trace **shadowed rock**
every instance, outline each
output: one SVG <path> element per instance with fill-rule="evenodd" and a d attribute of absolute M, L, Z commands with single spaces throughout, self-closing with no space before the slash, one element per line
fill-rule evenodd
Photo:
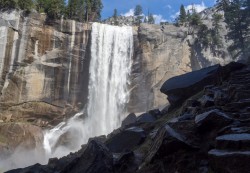
<path fill-rule="evenodd" d="M 148 113 L 145 113 L 141 114 L 139 117 L 138 115 L 137 122 L 140 123 L 151 123 L 155 121 L 156 119 L 154 116 Z"/>
<path fill-rule="evenodd" d="M 171 105 L 181 104 L 183 101 L 196 93 L 200 91 L 207 85 L 217 83 L 218 79 L 219 70 L 221 69 L 221 65 L 216 65 L 214 66 L 213 66 L 196 71 L 191 72 L 186 74 L 171 78 L 164 83 L 161 88 L 160 91 L 165 94 L 168 95 L 168 99 Z"/>
<path fill-rule="evenodd" d="M 214 170 L 216 170 L 216 172 L 231 173 L 248 173 L 249 171 L 250 165 L 249 167 L 250 159 L 250 151 L 233 151 L 219 150 L 213 149 L 215 150 L 210 150 L 208 154 L 209 154 L 209 163 Z"/>
<path fill-rule="evenodd" d="M 132 124 L 136 122 L 136 115 L 134 113 L 130 113 L 122 122 L 122 127 L 124 127 L 128 125 Z"/>
<path fill-rule="evenodd" d="M 220 111 L 216 109 L 208 112 L 206 112 L 202 114 L 197 115 L 195 118 L 195 122 L 200 129 L 205 131 L 216 130 L 216 129 L 224 127 L 229 124 L 233 122 L 233 120 L 224 113 L 220 112 Z"/>
<path fill-rule="evenodd" d="M 114 136 L 106 142 L 106 144 L 110 151 L 115 152 L 113 153 L 118 153 L 130 151 L 135 147 L 142 143 L 144 140 L 146 136 L 144 131 L 142 128 L 136 127 L 131 127 L 121 132 Z"/>
<path fill-rule="evenodd" d="M 250 134 L 246 133 L 241 133 L 239 134 L 228 134 L 220 136 L 219 135 L 216 139 L 216 148 L 219 149 L 227 149 L 242 150 L 242 149 L 246 150 L 246 149 L 250 150 Z"/>

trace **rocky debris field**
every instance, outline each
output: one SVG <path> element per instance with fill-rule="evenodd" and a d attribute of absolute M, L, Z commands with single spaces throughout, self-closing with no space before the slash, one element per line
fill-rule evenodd
<path fill-rule="evenodd" d="M 26 173 L 30 172 L 37 173 L 76 173 L 80 172 L 93 173 L 113 173 L 117 172 L 122 173 L 188 173 L 249 173 L 250 167 L 250 67 L 239 63 L 231 63 L 226 66 L 222 67 L 218 65 L 207 68 L 175 77 L 165 82 L 161 89 L 161 91 L 169 95 L 170 107 L 166 108 L 161 111 L 157 110 L 152 110 L 145 113 L 138 117 L 131 113 L 123 122 L 123 126 L 116 130 L 106 137 L 102 136 L 98 137 L 92 139 L 78 151 L 60 159 L 54 158 L 49 160 L 48 165 L 42 165 L 38 164 L 22 169 L 11 170 L 7 173 Z"/>

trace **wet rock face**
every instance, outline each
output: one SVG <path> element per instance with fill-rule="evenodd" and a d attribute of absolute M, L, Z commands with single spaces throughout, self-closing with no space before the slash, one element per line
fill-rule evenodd
<path fill-rule="evenodd" d="M 0 31 L 1 35 L 0 56 L 0 93 L 1 114 L 11 114 L 13 119 L 23 117 L 27 122 L 28 118 L 24 115 L 33 110 L 33 114 L 48 115 L 49 119 L 40 117 L 43 121 L 52 120 L 61 116 L 66 113 L 78 111 L 79 108 L 83 107 L 86 102 L 87 97 L 89 56 L 89 42 L 90 26 L 70 20 L 52 21 L 46 21 L 46 16 L 35 13 L 31 13 L 27 15 L 19 11 L 8 11 L 4 12 L 0 12 Z M 16 114 L 15 106 L 23 107 L 18 109 L 19 115 Z M 32 122 L 40 127 L 40 123 Z M 44 106 L 40 108 L 39 104 Z M 26 107 L 21 105 L 26 104 Z"/>
<path fill-rule="evenodd" d="M 42 129 L 38 127 L 32 125 L 21 123 L 10 123 L 6 124 L 2 123 L 0 125 L 0 132 L 1 130 L 0 139 L 1 137 L 0 143 L 2 150 L 1 148 L 0 158 L 3 158 L 4 156 L 8 156 L 9 153 L 13 153 L 13 152 L 17 147 L 18 146 L 20 150 L 23 149 L 32 149 L 37 148 L 37 150 L 41 150 L 42 152 L 42 146 L 43 136 Z"/>
<path fill-rule="evenodd" d="M 21 147 L 25 147 L 30 151 L 42 144 L 43 138 L 42 129 L 52 125 L 53 126 L 63 121 L 63 119 L 79 111 L 86 103 L 87 99 L 87 95 L 90 53 L 90 41 L 89 37 L 90 33 L 90 26 L 86 24 L 80 23 L 70 20 L 47 21 L 44 15 L 36 13 L 31 13 L 27 15 L 20 11 L 0 11 L 0 145 L 0 153 L 7 155 L 14 154 L 15 150 Z M 39 139 L 39 143 L 36 138 L 36 134 Z M 28 125 L 20 125 L 20 123 L 26 124 Z M 17 128 L 21 132 L 16 132 Z M 23 137 L 22 132 L 26 134 Z"/>

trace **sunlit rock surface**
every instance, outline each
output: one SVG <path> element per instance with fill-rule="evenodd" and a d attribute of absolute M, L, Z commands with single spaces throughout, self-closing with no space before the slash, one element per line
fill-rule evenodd
<path fill-rule="evenodd" d="M 82 109 L 87 102 L 89 67 L 90 31 L 91 25 L 80 23 L 70 20 L 62 20 L 52 21 L 46 20 L 46 15 L 35 13 L 25 14 L 20 11 L 6 11 L 0 13 L 0 127 L 0 159 L 12 153 L 17 149 L 23 146 L 29 150 L 42 148 L 43 136 L 42 128 L 53 126 Z M 22 133 L 26 134 L 22 137 Z"/>
<path fill-rule="evenodd" d="M 91 25 L 80 23 L 70 20 L 46 21 L 46 16 L 31 12 L 28 16 L 21 12 L 15 11 L 10 12 L 2 12 L 0 20 L 1 43 L 0 46 L 0 88 L 1 92 L 0 101 L 1 107 L 0 107 L 2 115 L 11 114 L 10 120 L 18 120 L 22 117 L 26 121 L 31 122 L 40 126 L 46 122 L 38 122 L 39 118 L 43 121 L 47 120 L 51 121 L 61 117 L 67 112 L 77 112 L 79 108 L 82 108 L 86 101 L 87 97 L 88 77 L 89 67 L 88 44 Z M 48 117 L 40 117 L 46 115 Z"/>

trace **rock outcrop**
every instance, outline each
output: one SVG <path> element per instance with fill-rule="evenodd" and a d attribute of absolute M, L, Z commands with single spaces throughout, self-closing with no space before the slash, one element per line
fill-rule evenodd
<path fill-rule="evenodd" d="M 87 101 L 90 52 L 90 43 L 89 39 L 91 27 L 90 25 L 69 20 L 49 21 L 44 14 L 40 14 L 33 12 L 27 14 L 21 11 L 0 11 L 0 133 L 0 157 L 2 158 L 9 154 L 13 154 L 15 150 L 21 147 L 25 144 L 27 149 L 32 150 L 38 148 L 42 148 L 43 137 L 42 128 L 53 126 L 79 111 L 85 105 Z"/>
<path fill-rule="evenodd" d="M 161 25 L 157 25 L 141 24 L 138 30 L 138 37 L 135 38 L 135 43 L 134 61 L 132 69 L 132 87 L 131 100 L 129 110 L 133 112 L 140 112 L 166 105 L 165 99 L 166 100 L 165 96 L 159 92 L 162 85 L 169 78 L 206 67 L 218 64 L 224 65 L 232 61 L 232 59 L 227 51 L 228 43 L 224 43 L 224 47 L 217 51 L 221 53 L 214 53 L 208 48 L 202 48 L 197 38 L 197 31 L 191 27 L 177 27 L 171 24 Z M 202 20 L 210 29 L 212 25 L 211 19 L 209 16 L 204 15 Z M 228 32 L 225 27 L 225 23 L 222 23 L 221 35 L 223 35 Z M 223 39 L 223 43 L 227 41 Z"/>
<path fill-rule="evenodd" d="M 19 122 L 20 119 L 31 122 L 36 125 L 43 126 L 37 121 L 49 120 L 45 122 L 40 123 L 50 123 L 58 119 L 62 119 L 64 115 L 78 111 L 85 103 L 87 98 L 89 55 L 88 46 L 90 46 L 89 42 L 90 26 L 87 24 L 79 23 L 71 20 L 51 21 L 46 20 L 46 16 L 35 13 L 26 14 L 20 11 L 1 12 L 0 25 L 1 37 L 0 54 L 0 104 L 1 114 L 4 116 L 10 114 L 11 118 L 10 120 Z M 48 118 L 41 117 L 46 115 Z"/>
<path fill-rule="evenodd" d="M 221 72 L 217 75 L 222 81 L 213 83 L 214 79 L 210 79 L 212 82 L 201 91 L 197 90 L 197 92 L 177 107 L 175 107 L 162 115 L 157 120 L 140 122 L 140 119 L 116 130 L 105 139 L 99 138 L 91 139 L 87 145 L 82 146 L 82 149 L 75 153 L 60 159 L 51 159 L 48 165 L 43 165 L 37 164 L 28 168 L 9 171 L 9 173 L 44 172 L 42 173 L 59 172 L 95 172 L 99 171 L 109 173 L 133 173 L 163 173 L 167 172 L 172 173 L 180 172 L 201 173 L 217 172 L 230 173 L 245 173 L 249 171 L 250 152 L 249 148 L 250 134 L 250 120 L 249 108 L 250 98 L 247 94 L 244 99 L 238 97 L 242 91 L 248 91 L 250 86 L 250 67 L 242 64 L 233 63 L 221 68 Z M 213 104 L 202 104 L 204 96 L 210 97 Z M 154 110 L 144 114 L 144 116 L 155 115 L 158 111 Z M 193 87 L 200 86 L 199 80 L 197 83 L 193 83 Z M 188 89 L 188 85 L 182 88 Z M 181 80 L 185 75 L 179 77 Z M 187 77 L 192 74 L 186 74 Z"/>

